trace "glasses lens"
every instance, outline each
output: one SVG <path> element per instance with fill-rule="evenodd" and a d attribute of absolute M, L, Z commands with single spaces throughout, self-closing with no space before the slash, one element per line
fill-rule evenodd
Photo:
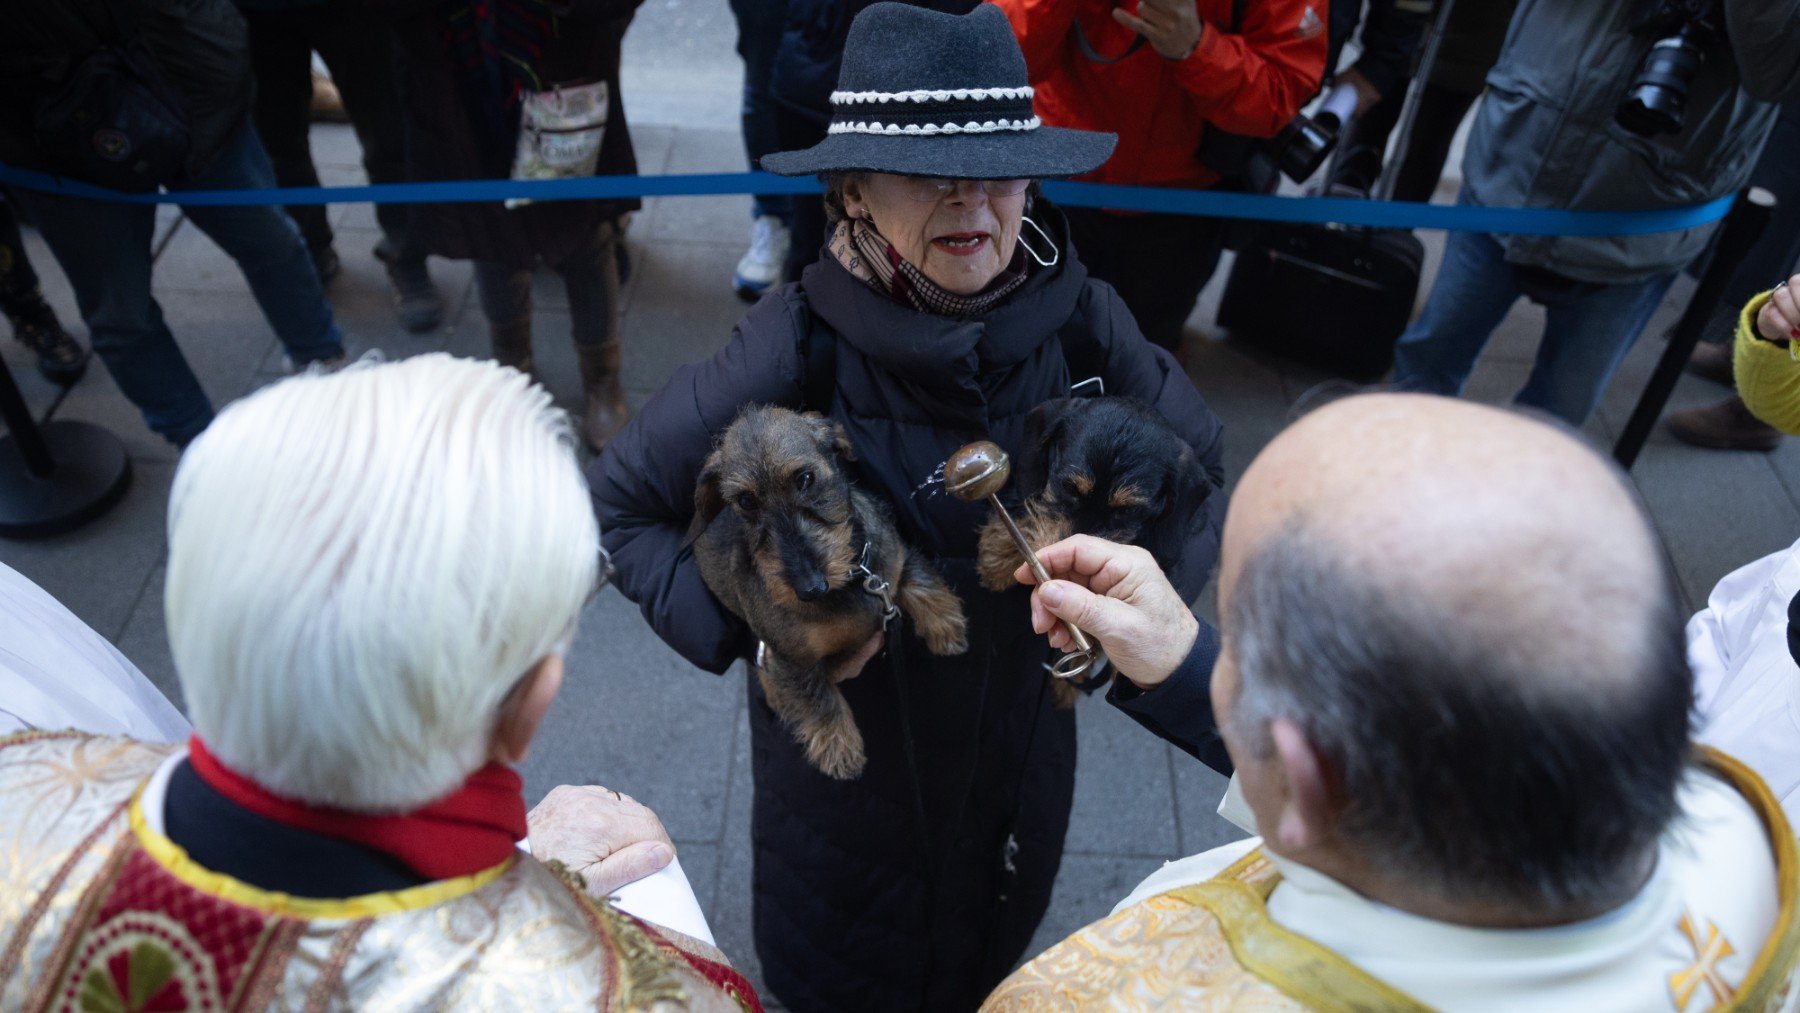
<path fill-rule="evenodd" d="M 905 178 L 905 192 L 914 201 L 927 202 L 940 200 L 954 193 L 961 181 L 944 178 L 909 176 Z M 1009 180 L 986 180 L 978 183 L 989 197 L 1006 197 L 1015 196 L 1025 191 L 1029 185 L 1030 179 L 1013 179 Z"/>

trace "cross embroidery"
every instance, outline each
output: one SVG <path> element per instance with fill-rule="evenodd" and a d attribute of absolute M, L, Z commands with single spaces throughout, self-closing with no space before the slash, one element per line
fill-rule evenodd
<path fill-rule="evenodd" d="M 1734 989 L 1721 977 L 1717 964 L 1735 951 L 1714 923 L 1708 921 L 1705 940 L 1701 940 L 1690 914 L 1684 913 L 1678 926 L 1695 951 L 1695 962 L 1683 971 L 1669 976 L 1669 986 L 1676 1010 L 1684 1010 L 1702 984 L 1708 988 L 1715 1004 L 1731 999 Z"/>

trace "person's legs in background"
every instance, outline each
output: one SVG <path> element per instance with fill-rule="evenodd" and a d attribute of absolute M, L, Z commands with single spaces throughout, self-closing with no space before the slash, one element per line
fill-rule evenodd
<path fill-rule="evenodd" d="M 1217 264 L 1222 251 L 1222 225 L 1217 219 L 1171 214 L 1122 215 L 1091 208 L 1065 208 L 1076 252 L 1091 276 L 1112 284 L 1131 311 L 1141 331 L 1152 342 L 1180 356 L 1184 325 Z M 1037 241 L 1035 236 L 1026 234 L 1021 241 Z"/>
<path fill-rule="evenodd" d="M 331 0 L 325 4 L 300 10 L 312 24 L 311 41 L 329 70 L 362 148 L 362 162 L 371 184 L 405 183 L 407 172 L 403 116 L 394 70 L 392 29 L 361 0 Z M 431 280 L 425 263 L 428 252 L 412 226 L 413 204 L 376 204 L 375 215 L 384 235 L 373 252 L 384 263 L 394 289 L 398 316 L 403 327 L 412 332 L 430 331 L 443 320 L 443 299 Z"/>
<path fill-rule="evenodd" d="M 1452 395 L 1460 394 L 1483 348 L 1520 294 L 1500 244 L 1484 233 L 1454 232 L 1449 235 L 1442 261 L 1421 316 L 1406 329 L 1395 345 L 1395 368 L 1390 383 L 1393 389 Z"/>
<path fill-rule="evenodd" d="M 35 224 L 71 283 L 93 347 L 122 392 L 141 412 L 150 428 L 178 447 L 184 446 L 209 425 L 213 415 L 209 400 L 176 343 L 151 292 L 151 246 L 156 215 L 152 206 L 94 201 L 22 191 L 13 196 Z M 306 275 L 318 286 L 296 235 L 291 240 Z M 273 217 L 292 230 L 277 209 L 265 208 Z"/>
<path fill-rule="evenodd" d="M 272 167 L 276 183 L 283 187 L 316 187 L 320 185 L 310 147 L 312 83 L 311 70 L 312 44 L 306 16 L 310 8 L 290 10 L 245 10 L 250 58 L 256 81 L 253 120 Z M 320 282 L 330 282 L 340 269 L 325 205 L 292 205 L 285 209 L 299 229 Z"/>
<path fill-rule="evenodd" d="M 0 307 L 11 324 L 15 338 L 35 354 L 39 371 L 48 381 L 63 387 L 72 386 L 85 372 L 89 354 L 62 326 L 54 311 L 43 298 L 38 278 L 28 258 L 12 206 L 0 195 Z"/>
<path fill-rule="evenodd" d="M 738 28 L 737 50 L 745 65 L 741 122 L 747 157 L 752 168 L 759 168 L 760 157 L 780 149 L 776 121 L 776 103 L 770 91 L 770 76 L 781 37 L 786 0 L 730 0 Z M 742 299 L 754 299 L 782 280 L 782 269 L 787 259 L 794 222 L 792 199 L 785 195 L 753 196 L 751 245 L 735 268 L 733 286 Z"/>
<path fill-rule="evenodd" d="M 1767 189 L 1778 198 L 1768 225 L 1735 270 L 1687 366 L 1690 372 L 1728 387 L 1733 387 L 1732 346 L 1738 314 L 1750 299 L 1800 270 L 1800 98 L 1785 103 L 1749 183 Z M 1755 418 L 1735 393 L 1714 404 L 1672 412 L 1666 419 L 1671 432 L 1687 443 L 1711 448 L 1769 450 L 1781 443 L 1781 432 Z"/>
<path fill-rule="evenodd" d="M 827 220 L 822 197 L 815 195 L 793 195 L 790 199 L 792 218 L 792 230 L 783 274 L 787 279 L 798 280 L 803 269 L 817 260 L 824 245 Z M 801 150 L 823 141 L 827 135 L 827 124 L 812 119 L 784 104 L 777 103 L 776 119 L 778 138 L 778 150 Z"/>
<path fill-rule="evenodd" d="M 1479 96 L 1429 82 L 1422 90 L 1408 150 L 1398 154 L 1401 159 L 1394 190 L 1394 200 L 1426 202 L 1435 194 L 1456 135 L 1471 106 Z"/>
<path fill-rule="evenodd" d="M 581 376 L 584 401 L 580 429 L 586 444 L 597 452 L 623 427 L 629 416 L 620 381 L 619 290 L 616 262 L 619 231 L 614 221 L 600 224 L 592 245 L 573 254 L 554 267 L 564 279 L 569 303 L 572 333 Z"/>
<path fill-rule="evenodd" d="M 533 371 L 531 323 L 531 300 L 532 274 L 530 269 L 493 261 L 476 260 L 473 266 L 479 302 L 489 325 L 493 357 L 498 362 L 529 374 Z"/>
<path fill-rule="evenodd" d="M 1514 400 L 1520 405 L 1544 410 L 1579 428 L 1587 421 L 1622 359 L 1661 302 L 1676 274 L 1672 272 L 1639 282 L 1598 286 L 1566 300 L 1547 301 L 1544 336 L 1527 383 Z"/>
<path fill-rule="evenodd" d="M 296 227 L 282 211 L 270 206 L 191 206 L 185 208 L 186 217 L 237 262 L 259 305 L 295 367 L 341 359 L 345 355 L 341 334 Z M 268 188 L 276 185 L 273 171 L 251 123 L 245 122 L 199 177 L 170 186 L 170 190 Z"/>

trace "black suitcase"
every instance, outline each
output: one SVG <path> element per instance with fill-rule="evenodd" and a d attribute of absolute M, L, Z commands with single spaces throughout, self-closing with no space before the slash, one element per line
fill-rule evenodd
<path fill-rule="evenodd" d="M 1217 322 L 1238 340 L 1361 382 L 1377 381 L 1391 368 L 1394 343 L 1408 323 L 1417 294 L 1424 249 L 1419 239 L 1409 232 L 1299 224 L 1270 225 L 1238 252 L 1219 308 Z"/>
<path fill-rule="evenodd" d="M 1377 381 L 1391 369 L 1394 343 L 1405 329 L 1417 297 L 1423 258 L 1423 243 L 1409 231 L 1331 225 L 1267 223 L 1239 249 L 1219 307 L 1216 322 L 1237 340 L 1357 381 Z M 1415 72 L 1394 148 L 1373 196 L 1379 200 L 1391 195 L 1394 178 L 1410 135 L 1420 87 L 1436 54 L 1438 39 L 1452 0 L 1440 2 L 1419 69 Z"/>

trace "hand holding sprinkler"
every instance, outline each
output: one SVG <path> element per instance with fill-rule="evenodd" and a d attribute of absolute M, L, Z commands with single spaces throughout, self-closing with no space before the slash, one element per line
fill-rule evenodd
<path fill-rule="evenodd" d="M 951 495 L 966 502 L 975 502 L 985 497 L 991 503 L 1041 586 L 1052 578 L 998 496 L 1010 475 L 1010 460 L 1005 451 L 991 441 L 978 441 L 964 446 L 951 455 L 943 468 L 945 487 Z M 1051 668 L 1053 676 L 1064 679 L 1073 679 L 1084 673 L 1092 663 L 1095 652 L 1085 635 L 1071 623 L 1062 623 L 1076 649 L 1058 659 Z"/>

